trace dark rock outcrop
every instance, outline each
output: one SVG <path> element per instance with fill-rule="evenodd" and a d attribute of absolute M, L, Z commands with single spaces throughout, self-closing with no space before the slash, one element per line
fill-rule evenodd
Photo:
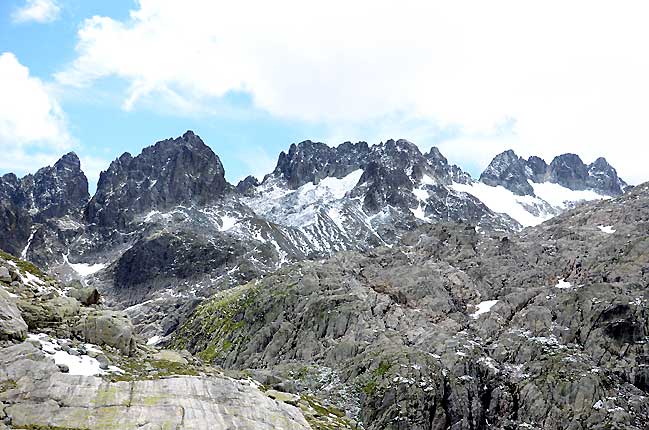
<path fill-rule="evenodd" d="M 52 166 L 41 168 L 35 174 L 31 174 L 19 179 L 13 174 L 6 174 L 0 178 L 0 241 L 3 249 L 15 255 L 20 255 L 26 244 L 35 224 L 40 223 L 67 216 L 78 219 L 89 199 L 88 188 L 88 181 L 80 166 L 80 161 L 77 155 L 72 152 L 65 155 Z"/>
<path fill-rule="evenodd" d="M 189 130 L 181 138 L 164 140 L 144 149 L 140 155 L 133 157 L 127 152 L 112 162 L 108 170 L 101 173 L 96 193 L 90 201 L 86 210 L 86 221 L 100 226 L 124 228 L 135 215 L 154 210 L 164 210 L 179 205 L 204 205 L 215 201 L 222 197 L 231 187 L 225 179 L 223 167 L 218 157 L 200 138 Z"/>
<path fill-rule="evenodd" d="M 515 154 L 513 150 L 508 150 L 496 156 L 491 162 L 484 172 L 480 175 L 480 181 L 488 185 L 493 186 L 501 185 L 518 195 L 534 195 L 533 187 L 528 183 L 532 168 L 528 169 L 527 162 L 523 159 Z M 535 167 L 541 167 L 537 160 L 533 160 L 536 162 Z"/>
<path fill-rule="evenodd" d="M 26 201 L 26 206 L 30 212 L 36 213 L 35 220 L 38 222 L 52 218 L 56 218 L 68 215 L 78 216 L 88 202 L 89 198 L 87 178 L 81 169 L 79 157 L 72 152 L 65 155 L 52 166 L 40 169 L 33 175 L 28 175 L 20 181 Z"/>
<path fill-rule="evenodd" d="M 330 147 L 323 143 L 307 140 L 296 144 L 291 144 L 288 153 L 281 152 L 273 175 L 285 179 L 290 189 L 296 189 L 309 182 L 317 183 L 322 179 L 329 177 L 340 178 L 365 165 L 370 151 L 366 142 L 360 142 L 356 143 L 346 142 L 336 147 Z"/>
<path fill-rule="evenodd" d="M 259 182 L 256 177 L 252 176 L 248 176 L 242 180 L 236 185 L 236 189 L 239 193 L 244 194 L 255 187 L 259 186 Z"/>
<path fill-rule="evenodd" d="M 496 156 L 480 176 L 480 181 L 491 186 L 503 186 L 518 195 L 534 195 L 534 191 L 529 181 L 537 183 L 547 182 L 556 183 L 572 190 L 593 190 L 600 194 L 608 196 L 616 196 L 622 194 L 627 187 L 626 183 L 618 176 L 616 171 L 602 156 L 589 165 L 584 164 L 580 157 L 575 154 L 563 154 L 555 157 L 549 165 L 539 157 L 533 156 L 526 160 L 516 155 L 511 149 Z"/>

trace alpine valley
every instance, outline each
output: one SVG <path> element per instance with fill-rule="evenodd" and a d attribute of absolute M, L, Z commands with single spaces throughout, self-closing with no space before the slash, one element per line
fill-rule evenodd
<path fill-rule="evenodd" d="M 275 169 L 262 179 L 251 177 L 229 184 L 219 157 L 192 131 L 158 142 L 136 155 L 124 153 L 102 172 L 94 196 L 74 152 L 22 179 L 11 173 L 0 177 L 0 331 L 0 429 L 416 429 L 645 429 L 649 420 L 649 185 L 628 186 L 604 157 L 586 165 L 576 154 L 558 155 L 549 163 L 538 157 L 523 159 L 510 150 L 497 155 L 477 179 L 448 161 L 435 146 L 425 153 L 408 140 L 390 140 L 374 145 L 346 142 L 334 147 L 311 141 L 299 142 L 280 154 Z"/>

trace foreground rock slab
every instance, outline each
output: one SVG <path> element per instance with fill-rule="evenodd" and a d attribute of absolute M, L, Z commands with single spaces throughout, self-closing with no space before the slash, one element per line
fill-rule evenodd
<path fill-rule="evenodd" d="M 242 429 L 259 430 L 274 429 L 299 430 L 311 428 L 297 407 L 273 400 L 254 387 L 244 382 L 224 377 L 173 377 L 166 379 L 114 382 L 110 382 L 98 377 L 74 376 L 60 373 L 57 367 L 45 354 L 29 343 L 23 343 L 0 350 L 0 399 L 12 428 L 118 429 L 123 430 L 140 429 Z"/>

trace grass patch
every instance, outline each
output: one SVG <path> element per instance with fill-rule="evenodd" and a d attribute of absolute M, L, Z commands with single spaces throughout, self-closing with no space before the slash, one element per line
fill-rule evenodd
<path fill-rule="evenodd" d="M 28 272 L 34 275 L 44 279 L 46 278 L 46 275 L 36 266 L 32 263 L 28 261 L 23 260 L 12 255 L 0 249 L 0 257 L 6 260 L 14 262 L 19 269 L 24 272 Z"/>
<path fill-rule="evenodd" d="M 246 324 L 246 312 L 254 305 L 258 292 L 256 284 L 250 283 L 215 294 L 213 298 L 200 305 L 189 320 L 176 332 L 170 344 L 171 349 L 189 349 L 206 362 L 213 363 L 224 359 L 229 352 L 234 350 L 247 339 L 242 331 Z"/>

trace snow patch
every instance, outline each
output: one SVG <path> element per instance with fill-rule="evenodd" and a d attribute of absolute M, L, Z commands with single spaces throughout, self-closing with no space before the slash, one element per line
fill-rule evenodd
<path fill-rule="evenodd" d="M 555 286 L 556 288 L 563 289 L 570 289 L 572 286 L 570 282 L 565 281 L 565 279 L 564 278 L 560 278 Z"/>
<path fill-rule="evenodd" d="M 482 201 L 492 211 L 509 215 L 524 227 L 537 225 L 553 217 L 559 211 L 565 210 L 580 202 L 611 198 L 600 194 L 592 190 L 572 190 L 558 184 L 546 182 L 542 183 L 536 183 L 530 180 L 529 183 L 534 191 L 535 196 L 519 196 L 502 186 L 491 186 L 478 182 L 469 184 L 453 183 L 452 187 L 454 190 L 470 194 Z"/>
<path fill-rule="evenodd" d="M 343 223 L 344 218 L 342 213 L 339 208 L 335 207 L 331 207 L 327 212 L 327 214 L 329 217 L 336 225 L 341 231 L 345 231 L 345 229 Z"/>
<path fill-rule="evenodd" d="M 537 225 L 553 216 L 549 213 L 542 213 L 535 215 L 526 210 L 525 206 L 538 206 L 543 204 L 539 199 L 532 196 L 520 196 L 516 195 L 509 190 L 501 186 L 494 187 L 478 182 L 470 184 L 453 183 L 451 188 L 457 191 L 467 193 L 477 198 L 485 204 L 491 210 L 498 213 L 504 213 L 510 216 L 518 222 L 524 227 Z"/>
<path fill-rule="evenodd" d="M 226 231 L 230 229 L 240 221 L 238 219 L 228 215 L 223 215 L 221 218 L 221 227 L 218 229 L 221 231 Z"/>
<path fill-rule="evenodd" d="M 491 308 L 499 301 L 497 300 L 490 300 L 488 301 L 484 301 L 480 303 L 475 307 L 477 307 L 477 311 L 470 315 L 473 318 L 478 320 L 479 316 L 485 313 L 490 312 Z"/>
<path fill-rule="evenodd" d="M 540 183 L 529 181 L 534 190 L 534 194 L 547 202 L 552 206 L 564 209 L 568 208 L 578 202 L 607 199 L 611 197 L 598 194 L 598 193 L 592 190 L 572 190 L 557 184 L 548 182 Z"/>
<path fill-rule="evenodd" d="M 157 335 L 155 335 L 148 339 L 146 344 L 150 346 L 153 346 L 159 343 L 162 339 L 162 337 Z"/>
<path fill-rule="evenodd" d="M 36 230 L 34 229 L 33 229 L 29 237 L 25 247 L 22 251 L 20 257 L 21 259 L 26 260 L 28 251 L 35 234 Z"/>
<path fill-rule="evenodd" d="M 613 226 L 607 226 L 599 225 L 598 227 L 601 232 L 609 234 L 612 234 L 616 232 L 617 231 L 613 229 Z"/>
<path fill-rule="evenodd" d="M 412 212 L 415 217 L 423 221 L 428 221 L 428 219 L 426 218 L 424 210 L 421 204 L 420 203 L 416 209 L 412 209 L 411 207 L 410 211 Z"/>
<path fill-rule="evenodd" d="M 110 372 L 122 373 L 123 371 L 117 367 L 113 366 L 109 366 L 108 370 L 101 369 L 99 361 L 87 355 L 73 355 L 61 349 L 60 345 L 49 340 L 46 334 L 41 333 L 37 334 L 28 334 L 28 340 L 37 341 L 41 344 L 43 351 L 49 353 L 51 357 L 57 365 L 67 365 L 70 375 L 77 375 L 90 376 L 104 374 Z M 100 351 L 94 345 L 93 349 Z"/>
<path fill-rule="evenodd" d="M 63 254 L 63 258 L 65 263 L 73 269 L 78 274 L 83 277 L 89 276 L 105 268 L 107 264 L 99 263 L 92 264 L 82 263 L 70 263 L 68 259 L 68 254 Z"/>

